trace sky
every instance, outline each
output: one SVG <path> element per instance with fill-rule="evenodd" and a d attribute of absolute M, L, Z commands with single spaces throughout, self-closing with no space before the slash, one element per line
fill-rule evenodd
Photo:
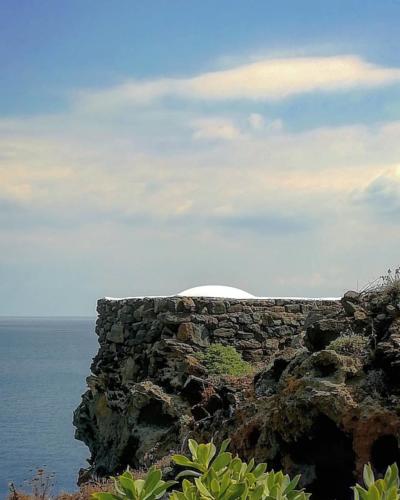
<path fill-rule="evenodd" d="M 198 285 L 215 284 L 238 287 L 259 296 L 340 296 L 345 290 L 358 288 L 400 264 L 400 68 L 399 34 L 400 0 L 273 1 L 257 0 L 168 0 L 138 1 L 72 0 L 61 2 L 46 0 L 1 0 L 0 9 L 0 315 L 95 315 L 96 298 L 172 294 Z"/>

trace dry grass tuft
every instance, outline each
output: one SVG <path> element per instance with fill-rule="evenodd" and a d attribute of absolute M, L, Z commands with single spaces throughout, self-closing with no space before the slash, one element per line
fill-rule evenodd
<path fill-rule="evenodd" d="M 388 269 L 387 273 L 381 276 L 372 282 L 368 283 L 361 291 L 361 294 L 367 295 L 374 292 L 382 293 L 386 295 L 400 295 L 400 266 L 394 270 Z"/>
<path fill-rule="evenodd" d="M 81 486 L 79 491 L 71 493 L 64 492 L 54 495 L 52 492 L 54 485 L 54 476 L 47 474 L 44 469 L 38 469 L 35 475 L 27 484 L 31 491 L 28 492 L 17 489 L 13 483 L 10 484 L 10 491 L 7 500 L 90 500 L 92 493 L 99 492 L 114 492 L 114 484 L 112 480 L 108 479 L 89 482 Z"/>

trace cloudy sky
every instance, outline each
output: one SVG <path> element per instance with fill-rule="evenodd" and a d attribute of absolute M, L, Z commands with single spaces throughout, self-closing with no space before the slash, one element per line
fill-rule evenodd
<path fill-rule="evenodd" d="M 1 0 L 0 15 L 0 315 L 92 315 L 97 297 L 169 294 L 203 283 L 237 286 L 257 295 L 339 296 L 344 290 L 360 286 L 400 263 L 400 101 L 399 0 L 274 1 L 254 0 L 203 0 L 105 1 Z"/>

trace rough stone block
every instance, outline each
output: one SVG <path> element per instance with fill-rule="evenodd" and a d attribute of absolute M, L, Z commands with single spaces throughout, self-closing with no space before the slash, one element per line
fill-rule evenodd
<path fill-rule="evenodd" d="M 107 339 L 109 342 L 118 343 L 122 344 L 124 341 L 124 329 L 123 325 L 119 324 L 116 324 L 112 325 L 111 329 L 107 334 Z"/>

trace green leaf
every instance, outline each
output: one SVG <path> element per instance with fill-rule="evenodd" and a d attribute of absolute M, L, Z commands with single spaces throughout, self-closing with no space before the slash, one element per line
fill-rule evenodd
<path fill-rule="evenodd" d="M 200 478 L 196 478 L 195 481 L 196 486 L 200 493 L 204 496 L 208 498 L 213 498 L 211 494 L 202 482 Z"/>
<path fill-rule="evenodd" d="M 359 496 L 360 500 L 367 500 L 370 498 L 367 490 L 366 490 L 359 485 L 357 484 L 355 487 L 356 490 Z"/>
<path fill-rule="evenodd" d="M 187 500 L 187 498 L 184 493 L 176 491 L 173 491 L 170 496 L 170 500 Z"/>
<path fill-rule="evenodd" d="M 192 487 L 192 483 L 186 479 L 184 479 L 182 483 L 182 489 L 184 493 L 185 493 L 189 492 Z"/>
<path fill-rule="evenodd" d="M 162 473 L 159 469 L 151 468 L 148 472 L 145 478 L 144 489 L 147 493 L 152 492 L 158 485 L 162 477 Z"/>
<path fill-rule="evenodd" d="M 206 466 L 208 467 L 210 463 L 214 457 L 216 453 L 216 449 L 215 445 L 211 442 L 208 446 L 208 453 Z"/>
<path fill-rule="evenodd" d="M 262 497 L 264 492 L 264 488 L 263 485 L 258 485 L 257 488 L 250 493 L 250 499 L 253 500 L 261 500 Z"/>
<path fill-rule="evenodd" d="M 252 472 L 256 478 L 259 478 L 265 472 L 267 468 L 267 464 L 265 463 L 261 463 L 257 465 Z"/>
<path fill-rule="evenodd" d="M 166 481 L 168 482 L 161 481 L 161 484 L 156 487 L 153 491 L 152 494 L 155 499 L 161 498 L 166 490 L 178 483 L 175 481 Z"/>
<path fill-rule="evenodd" d="M 242 479 L 245 475 L 247 470 L 247 464 L 243 462 L 241 466 L 239 474 Z"/>
<path fill-rule="evenodd" d="M 215 479 L 212 479 L 211 482 L 210 488 L 212 493 L 216 496 L 217 496 L 220 491 L 220 486 L 219 482 Z"/>
<path fill-rule="evenodd" d="M 363 471 L 363 479 L 366 486 L 368 489 L 375 481 L 375 480 L 371 465 L 369 463 L 365 465 Z"/>
<path fill-rule="evenodd" d="M 400 493 L 397 487 L 398 486 L 392 486 L 386 493 L 384 498 L 386 499 L 384 500 L 399 500 L 400 497 L 399 494 Z"/>
<path fill-rule="evenodd" d="M 202 472 L 206 472 L 206 467 L 197 462 L 194 462 L 190 460 L 182 455 L 172 455 L 172 460 L 178 465 L 182 466 L 191 467 Z"/>
<path fill-rule="evenodd" d="M 227 490 L 231 482 L 231 478 L 229 472 L 227 472 L 222 476 L 221 485 L 221 492 L 220 490 L 221 497 Z"/>
<path fill-rule="evenodd" d="M 239 484 L 234 484 L 229 487 L 224 496 L 224 500 L 238 500 L 243 494 L 246 489 L 246 487 L 245 483 L 237 483 Z"/>
<path fill-rule="evenodd" d="M 239 474 L 241 469 L 242 463 L 242 461 L 237 457 L 236 457 L 232 460 L 230 468 L 237 474 Z"/>
<path fill-rule="evenodd" d="M 135 481 L 135 485 L 137 492 L 138 498 L 141 498 L 142 490 L 143 492 L 144 482 L 146 482 L 142 479 L 138 479 Z"/>
<path fill-rule="evenodd" d="M 211 443 L 209 444 L 201 444 L 198 446 L 197 453 L 198 461 L 202 466 L 207 467 L 208 465 L 208 460 L 210 452 Z"/>
<path fill-rule="evenodd" d="M 254 485 L 256 482 L 256 477 L 251 473 L 246 473 L 245 478 L 245 479 L 249 485 L 250 486 Z"/>
<path fill-rule="evenodd" d="M 137 491 L 135 481 L 128 476 L 124 474 L 117 479 L 119 489 L 122 489 L 123 493 L 130 499 L 135 499 L 137 496 Z"/>
<path fill-rule="evenodd" d="M 393 486 L 399 487 L 399 473 L 398 468 L 396 463 L 394 463 L 394 464 L 388 467 L 384 478 L 389 488 Z"/>
<path fill-rule="evenodd" d="M 249 473 L 251 472 L 254 466 L 254 464 L 255 462 L 253 457 L 248 464 L 247 467 L 247 471 L 245 472 Z"/>
<path fill-rule="evenodd" d="M 174 455 L 173 454 L 172 459 L 177 465 L 186 466 L 192 466 L 194 462 L 193 462 L 189 459 L 186 457 L 182 455 Z"/>
<path fill-rule="evenodd" d="M 219 471 L 228 465 L 232 460 L 232 454 L 228 452 L 224 452 L 219 454 L 215 460 L 213 461 L 211 466 L 215 471 Z"/>
<path fill-rule="evenodd" d="M 188 442 L 188 446 L 194 460 L 198 459 L 197 458 L 197 452 L 198 444 L 195 440 L 191 439 L 189 439 Z"/>
<path fill-rule="evenodd" d="M 381 496 L 377 488 L 374 484 L 372 484 L 369 489 L 368 492 L 368 496 L 369 500 L 381 500 Z"/>
<path fill-rule="evenodd" d="M 227 439 L 223 441 L 220 448 L 219 452 L 220 454 L 225 452 L 228 447 L 230 443 L 230 439 Z"/>
<path fill-rule="evenodd" d="M 298 475 L 294 477 L 292 481 L 291 480 L 284 490 L 284 494 L 286 494 L 286 495 L 295 489 L 299 481 L 301 476 L 299 475 Z"/>
<path fill-rule="evenodd" d="M 179 479 L 185 477 L 200 477 L 201 475 L 201 473 L 197 471 L 189 470 L 185 470 L 181 472 L 176 476 L 176 479 Z"/>

